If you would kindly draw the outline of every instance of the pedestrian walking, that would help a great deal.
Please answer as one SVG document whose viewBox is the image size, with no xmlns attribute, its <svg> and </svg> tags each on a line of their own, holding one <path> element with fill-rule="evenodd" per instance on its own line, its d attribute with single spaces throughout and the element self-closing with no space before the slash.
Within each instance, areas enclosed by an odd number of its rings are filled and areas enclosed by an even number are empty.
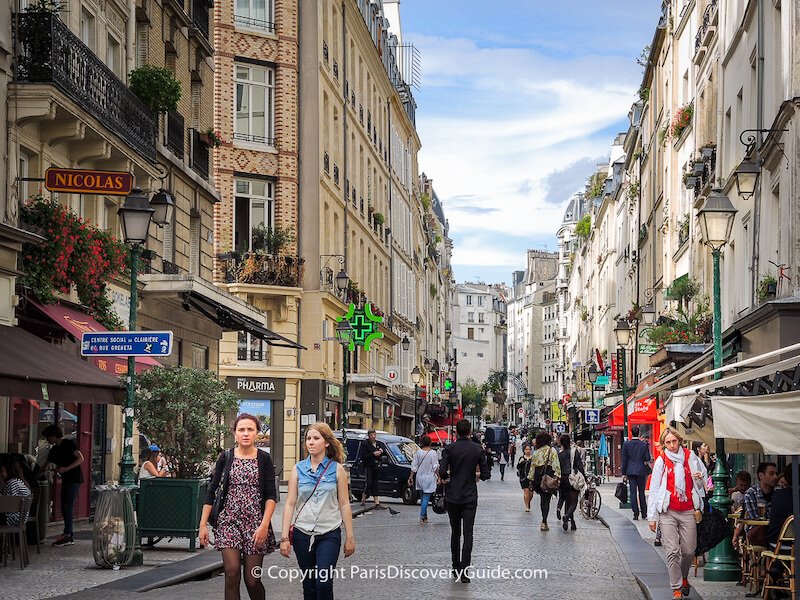
<svg viewBox="0 0 800 600">
<path fill-rule="evenodd" d="M 342 544 L 342 526 L 345 531 L 344 556 L 349 558 L 355 551 L 355 542 L 349 497 L 348 477 L 343 465 L 345 458 L 344 449 L 327 424 L 319 422 L 307 427 L 305 441 L 308 457 L 295 465 L 291 473 L 283 516 L 280 552 L 287 559 L 293 546 L 300 569 L 304 575 L 302 586 L 304 600 L 332 600 L 335 569 Z"/>
<path fill-rule="evenodd" d="M 506 454 L 505 449 L 501 449 L 498 453 L 498 463 L 501 476 L 501 481 L 504 481 L 505 470 L 508 463 L 509 462 L 507 452 Z"/>
<path fill-rule="evenodd" d="M 707 474 L 705 467 L 698 457 L 682 445 L 683 439 L 676 430 L 666 426 L 660 437 L 662 453 L 655 461 L 651 481 L 651 490 L 648 498 L 647 515 L 650 530 L 655 532 L 660 525 L 662 543 L 666 551 L 668 570 L 673 599 L 688 596 L 690 591 L 688 573 L 692 564 L 697 543 L 697 522 L 701 512 Z"/>
<path fill-rule="evenodd" d="M 534 442 L 534 450 L 531 461 L 531 465 L 528 475 L 532 491 L 539 494 L 542 519 L 540 530 L 549 531 L 547 520 L 550 508 L 550 502 L 555 491 L 543 486 L 544 476 L 560 478 L 561 474 L 560 462 L 556 451 L 552 446 L 552 437 L 547 431 L 541 431 L 536 436 Z"/>
<path fill-rule="evenodd" d="M 377 443 L 376 439 L 377 435 L 375 429 L 369 429 L 367 439 L 361 446 L 361 461 L 364 468 L 366 481 L 361 500 L 361 506 L 365 506 L 366 497 L 372 496 L 376 509 L 381 507 L 378 495 L 378 485 L 379 481 L 378 472 L 380 461 L 383 451 Z"/>
<path fill-rule="evenodd" d="M 577 472 L 583 475 L 585 481 L 586 475 L 583 462 L 576 448 L 571 446 L 571 440 L 569 434 L 562 434 L 559 439 L 562 450 L 559 454 L 559 461 L 561 469 L 561 475 L 559 491 L 559 502 L 564 501 L 564 512 L 562 520 L 562 526 L 565 531 L 569 528 L 573 531 L 577 530 L 574 514 L 578 504 L 579 490 L 574 487 L 570 481 L 570 475 Z"/>
<path fill-rule="evenodd" d="M 408 482 L 409 486 L 414 486 L 421 496 L 420 523 L 428 523 L 428 518 L 427 509 L 431 497 L 437 486 L 437 476 L 439 465 L 439 461 L 437 453 L 432 448 L 432 441 L 429 435 L 424 435 L 421 439 L 421 449 L 416 452 L 411 465 L 411 475 Z"/>
<path fill-rule="evenodd" d="M 651 459 L 648 443 L 639 437 L 640 433 L 640 426 L 634 425 L 631 429 L 633 438 L 624 442 L 621 451 L 621 470 L 623 474 L 623 482 L 629 483 L 630 491 L 630 501 L 633 514 L 633 520 L 638 520 L 640 512 L 644 518 L 646 503 L 645 489 L 647 478 L 651 473 L 650 463 Z"/>
<path fill-rule="evenodd" d="M 517 474 L 523 493 L 523 499 L 525 512 L 530 512 L 531 508 L 531 502 L 533 494 L 528 476 L 531 465 L 532 455 L 532 451 L 530 446 L 526 445 L 523 450 L 523 454 L 519 459 L 517 466 Z"/>
<path fill-rule="evenodd" d="M 62 429 L 55 425 L 49 425 L 42 430 L 42 435 L 52 447 L 49 451 L 47 461 L 55 466 L 56 476 L 61 478 L 60 506 L 64 521 L 63 534 L 52 543 L 53 546 L 62 546 L 73 545 L 73 514 L 74 504 L 79 492 L 80 485 L 85 481 L 80 465 L 85 461 L 74 440 L 64 438 Z"/>
<path fill-rule="evenodd" d="M 491 477 L 483 448 L 469 439 L 471 428 L 469 421 L 461 418 L 456 424 L 457 440 L 443 449 L 439 467 L 439 476 L 445 484 L 445 493 L 446 505 L 451 527 L 451 553 L 453 578 L 459 578 L 464 583 L 469 583 L 470 579 L 468 575 L 473 544 L 473 530 L 476 513 L 478 496 L 475 471 L 479 469 L 479 477 L 483 482 Z M 463 549 L 460 543 L 463 532 Z"/>
<path fill-rule="evenodd" d="M 236 446 L 221 453 L 217 460 L 212 479 L 207 491 L 200 521 L 199 534 L 201 546 L 209 543 L 209 521 L 214 529 L 214 546 L 221 552 L 224 571 L 224 600 L 238 600 L 240 596 L 240 583 L 243 570 L 245 586 L 251 600 L 265 600 L 265 590 L 260 578 L 254 574 L 262 567 L 264 556 L 277 548 L 271 522 L 276 505 L 275 469 L 270 454 L 259 450 L 255 444 L 259 430 L 259 420 L 251 414 L 243 413 L 235 419 L 233 427 Z"/>
</svg>

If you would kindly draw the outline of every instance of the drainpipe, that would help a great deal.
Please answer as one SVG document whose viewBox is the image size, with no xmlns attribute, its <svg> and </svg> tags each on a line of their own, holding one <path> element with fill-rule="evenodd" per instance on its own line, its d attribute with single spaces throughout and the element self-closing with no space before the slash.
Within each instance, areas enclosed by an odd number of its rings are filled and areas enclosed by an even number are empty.
<svg viewBox="0 0 800 600">
<path fill-rule="evenodd" d="M 759 162 L 761 148 L 763 140 L 761 131 L 764 127 L 763 109 L 764 97 L 764 73 L 765 53 L 764 24 L 765 19 L 764 0 L 758 0 L 757 11 L 758 30 L 757 41 L 757 77 L 756 130 L 756 158 Z M 753 223 L 753 246 L 751 264 L 751 306 L 755 306 L 759 272 L 760 219 L 761 205 L 761 192 L 763 177 L 759 177 L 757 184 L 758 188 L 754 196 Z"/>
<path fill-rule="evenodd" d="M 296 73 L 297 77 L 297 93 L 295 99 L 295 109 L 297 128 L 297 140 L 299 149 L 302 135 L 301 102 L 300 104 L 302 80 L 300 76 L 300 72 L 299 65 L 302 60 L 300 49 L 300 35 L 303 12 L 303 3 L 299 2 L 297 6 L 297 28 L 296 32 L 298 49 L 296 56 L 298 61 Z M 297 212 L 295 216 L 297 237 L 296 241 L 298 254 L 300 257 L 300 249 L 302 246 L 302 238 L 303 230 L 301 226 L 300 213 L 301 191 L 301 171 L 300 164 L 303 160 L 303 152 L 298 152 L 298 159 L 297 171 L 298 175 L 296 192 L 298 201 Z M 302 312 L 301 308 L 302 300 L 299 300 L 297 307 L 297 341 L 300 342 L 301 338 L 301 318 Z M 300 350 L 296 350 L 296 368 L 301 369 L 301 361 Z M 302 280 L 297 283 L 302 287 Z"/>
<path fill-rule="evenodd" d="M 393 207 L 392 194 L 393 190 L 392 171 L 391 125 L 391 119 L 392 115 L 391 110 L 391 95 L 387 101 L 387 137 L 389 141 L 388 146 L 388 208 L 390 229 L 393 225 Z M 389 313 L 390 329 L 394 321 L 394 299 L 393 295 L 394 285 L 394 251 L 393 238 L 394 230 L 391 229 L 390 238 L 390 271 L 389 294 Z"/>
<path fill-rule="evenodd" d="M 344 196 L 344 215 L 343 224 L 344 238 L 343 253 L 345 261 L 344 269 L 347 270 L 348 252 L 348 216 L 349 212 L 348 205 L 349 200 L 348 195 L 349 190 L 345 182 L 349 181 L 347 167 L 348 169 L 347 138 L 348 129 L 347 122 L 347 111 L 348 99 L 346 91 L 344 88 L 344 82 L 348 82 L 348 87 L 351 85 L 347 77 L 347 67 L 346 2 L 343 1 L 341 5 L 342 17 L 342 63 L 343 85 L 342 121 L 343 137 L 343 156 L 342 185 Z M 350 275 L 352 280 L 353 274 L 351 270 Z"/>
<path fill-rule="evenodd" d="M 128 0 L 128 6 L 129 16 L 126 25 L 126 29 L 127 33 L 126 38 L 126 73 L 130 73 L 136 67 L 135 60 L 135 47 L 134 42 L 136 35 L 136 7 L 135 0 Z"/>
</svg>

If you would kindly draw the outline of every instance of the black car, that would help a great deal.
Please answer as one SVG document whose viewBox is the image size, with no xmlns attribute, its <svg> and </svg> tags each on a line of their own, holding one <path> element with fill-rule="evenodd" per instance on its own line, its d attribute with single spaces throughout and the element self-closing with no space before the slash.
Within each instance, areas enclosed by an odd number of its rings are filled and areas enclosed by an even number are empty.
<svg viewBox="0 0 800 600">
<path fill-rule="evenodd" d="M 407 484 L 411 471 L 411 463 L 415 454 L 419 448 L 415 442 L 408 438 L 377 431 L 377 445 L 384 450 L 378 469 L 378 484 L 379 496 L 397 498 L 401 498 L 404 504 L 416 504 L 419 498 L 417 491 Z M 346 451 L 347 457 L 346 462 L 350 472 L 350 480 L 351 492 L 355 498 L 360 499 L 364 489 L 366 479 L 365 472 L 361 459 L 361 453 L 367 440 L 367 430 L 361 429 L 347 429 Z M 336 431 L 335 436 L 341 440 L 341 431 Z"/>
</svg>

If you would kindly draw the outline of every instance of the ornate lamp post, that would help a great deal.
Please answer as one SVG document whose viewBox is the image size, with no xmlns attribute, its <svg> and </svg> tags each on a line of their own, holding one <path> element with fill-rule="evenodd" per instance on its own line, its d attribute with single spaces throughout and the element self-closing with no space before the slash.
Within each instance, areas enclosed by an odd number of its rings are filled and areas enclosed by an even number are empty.
<svg viewBox="0 0 800 600">
<path fill-rule="evenodd" d="M 632 328 L 626 319 L 619 319 L 614 330 L 618 347 L 617 354 L 617 359 L 620 371 L 620 382 L 623 395 L 623 442 L 628 439 L 628 418 L 627 399 L 628 395 L 626 365 L 626 349 L 630 343 Z"/>
<path fill-rule="evenodd" d="M 419 384 L 422 378 L 422 374 L 418 366 L 415 366 L 411 372 L 411 378 L 414 385 L 414 411 L 413 434 L 413 438 L 416 440 L 418 429 L 418 392 Z"/>
<path fill-rule="evenodd" d="M 594 387 L 596 382 L 599 375 L 599 371 L 594 363 L 592 363 L 589 368 L 587 374 L 588 379 L 590 383 L 591 389 L 591 398 L 592 408 L 595 409 L 594 398 Z"/>
<path fill-rule="evenodd" d="M 337 323 L 336 330 L 336 338 L 343 347 L 343 385 L 342 398 L 343 402 L 342 409 L 343 414 L 341 423 L 343 444 L 346 448 L 346 434 L 349 423 L 348 406 L 348 392 L 349 348 L 350 343 L 353 332 L 353 328 L 348 320 L 344 319 Z"/>
<path fill-rule="evenodd" d="M 721 296 L 720 285 L 720 256 L 723 247 L 729 242 L 737 210 L 732 204 L 729 198 L 718 189 L 713 189 L 698 213 L 703 242 L 711 248 L 713 265 L 713 297 L 714 301 L 713 318 L 714 369 L 722 368 Z M 723 540 L 709 552 L 708 563 L 704 569 L 704 581 L 738 581 L 741 573 L 738 562 L 733 552 L 730 536 L 726 536 Z M 724 438 L 716 438 L 716 466 L 713 474 L 714 490 L 710 505 L 727 516 L 732 502 L 727 494 L 729 475 L 727 469 L 724 442 Z M 716 373 L 715 379 L 719 378 L 720 373 Z"/>
</svg>

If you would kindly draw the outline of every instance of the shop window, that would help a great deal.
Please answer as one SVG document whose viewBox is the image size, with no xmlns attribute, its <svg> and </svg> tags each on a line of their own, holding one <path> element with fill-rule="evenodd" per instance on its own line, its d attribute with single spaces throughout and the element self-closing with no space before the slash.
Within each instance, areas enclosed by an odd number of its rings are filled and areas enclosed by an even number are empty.
<svg viewBox="0 0 800 600">
<path fill-rule="evenodd" d="M 238 332 L 237 357 L 238 361 L 258 362 L 262 362 L 266 360 L 268 356 L 268 345 L 264 343 L 261 339 L 247 332 L 241 331 Z"/>
</svg>

